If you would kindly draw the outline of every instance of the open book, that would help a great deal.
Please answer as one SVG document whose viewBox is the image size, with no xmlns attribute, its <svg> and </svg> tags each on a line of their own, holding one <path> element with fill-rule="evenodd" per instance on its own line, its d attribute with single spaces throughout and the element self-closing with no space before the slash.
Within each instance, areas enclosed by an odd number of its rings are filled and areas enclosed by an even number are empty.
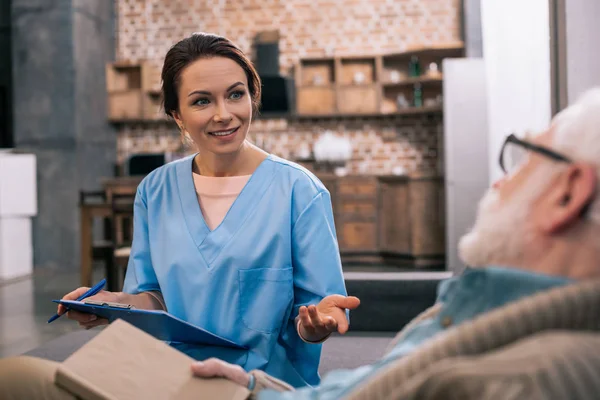
<svg viewBox="0 0 600 400">
<path fill-rule="evenodd" d="M 182 399 L 244 400 L 250 396 L 249 390 L 237 384 L 223 378 L 207 379 L 196 378 L 192 375 L 190 367 L 194 360 L 163 342 L 122 320 L 116 320 L 104 329 L 95 337 L 62 363 L 57 370 L 55 378 L 56 384 L 71 393 L 85 400 Z"/>
</svg>

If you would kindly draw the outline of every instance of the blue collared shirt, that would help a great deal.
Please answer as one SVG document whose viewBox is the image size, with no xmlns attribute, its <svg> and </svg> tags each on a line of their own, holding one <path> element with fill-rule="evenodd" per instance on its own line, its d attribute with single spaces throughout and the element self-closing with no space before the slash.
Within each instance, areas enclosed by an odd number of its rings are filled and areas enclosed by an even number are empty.
<svg viewBox="0 0 600 400">
<path fill-rule="evenodd" d="M 571 283 L 569 279 L 533 273 L 512 268 L 494 267 L 467 269 L 462 275 L 448 279 L 439 285 L 438 290 L 437 303 L 442 304 L 439 314 L 416 324 L 394 348 L 375 363 L 350 370 L 339 370 L 328 373 L 322 381 L 320 386 L 314 388 L 308 387 L 293 392 L 281 393 L 266 391 L 260 393 L 259 400 L 275 400 L 292 399 L 296 400 L 317 399 L 321 400 L 338 399 L 349 393 L 367 379 L 398 359 L 409 354 L 426 341 L 443 333 L 452 326 L 456 326 L 481 314 L 541 291 Z"/>
</svg>

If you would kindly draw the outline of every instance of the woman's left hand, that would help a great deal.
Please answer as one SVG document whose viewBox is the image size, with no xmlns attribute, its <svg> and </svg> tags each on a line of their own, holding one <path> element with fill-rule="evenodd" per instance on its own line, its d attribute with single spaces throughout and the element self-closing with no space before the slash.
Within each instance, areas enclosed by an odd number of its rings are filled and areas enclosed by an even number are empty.
<svg viewBox="0 0 600 400">
<path fill-rule="evenodd" d="M 323 339 L 331 333 L 336 331 L 342 334 L 348 332 L 349 324 L 346 315 L 346 309 L 354 309 L 359 306 L 360 301 L 357 297 L 351 296 L 331 295 L 326 297 L 317 305 L 303 306 L 299 308 L 300 328 L 300 333 L 303 338 L 308 341 L 317 342 Z"/>
<path fill-rule="evenodd" d="M 210 378 L 221 377 L 232 381 L 246 388 L 249 386 L 250 376 L 243 368 L 238 365 L 234 365 L 215 358 L 212 358 L 202 362 L 194 362 L 191 367 L 194 376 L 202 378 Z"/>
</svg>

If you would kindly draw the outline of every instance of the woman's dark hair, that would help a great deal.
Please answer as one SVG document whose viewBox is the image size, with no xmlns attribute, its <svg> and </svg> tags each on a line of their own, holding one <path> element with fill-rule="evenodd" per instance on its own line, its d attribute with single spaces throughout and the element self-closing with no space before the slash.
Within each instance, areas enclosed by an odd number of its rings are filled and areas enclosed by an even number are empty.
<svg viewBox="0 0 600 400">
<path fill-rule="evenodd" d="M 245 71 L 254 115 L 258 112 L 261 95 L 261 82 L 257 72 L 249 58 L 234 44 L 226 38 L 217 35 L 205 33 L 194 33 L 189 37 L 182 40 L 172 46 L 166 55 L 161 75 L 162 83 L 162 90 L 164 110 L 167 115 L 173 117 L 172 113 L 179 110 L 178 92 L 182 70 L 193 62 L 201 58 L 222 57 L 229 58 L 238 64 Z"/>
</svg>

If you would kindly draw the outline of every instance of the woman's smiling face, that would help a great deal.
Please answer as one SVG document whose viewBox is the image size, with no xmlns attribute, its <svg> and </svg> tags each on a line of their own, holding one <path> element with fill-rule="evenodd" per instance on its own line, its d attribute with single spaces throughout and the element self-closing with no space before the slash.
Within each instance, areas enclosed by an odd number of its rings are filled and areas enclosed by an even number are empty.
<svg viewBox="0 0 600 400">
<path fill-rule="evenodd" d="M 183 69 L 179 79 L 178 97 L 179 101 L 179 110 L 174 116 L 179 126 L 187 132 L 200 151 L 207 151 L 217 155 L 222 154 L 228 154 L 238 151 L 246 139 L 252 117 L 252 103 L 246 75 L 241 66 L 231 59 L 223 57 L 200 58 Z"/>
</svg>

